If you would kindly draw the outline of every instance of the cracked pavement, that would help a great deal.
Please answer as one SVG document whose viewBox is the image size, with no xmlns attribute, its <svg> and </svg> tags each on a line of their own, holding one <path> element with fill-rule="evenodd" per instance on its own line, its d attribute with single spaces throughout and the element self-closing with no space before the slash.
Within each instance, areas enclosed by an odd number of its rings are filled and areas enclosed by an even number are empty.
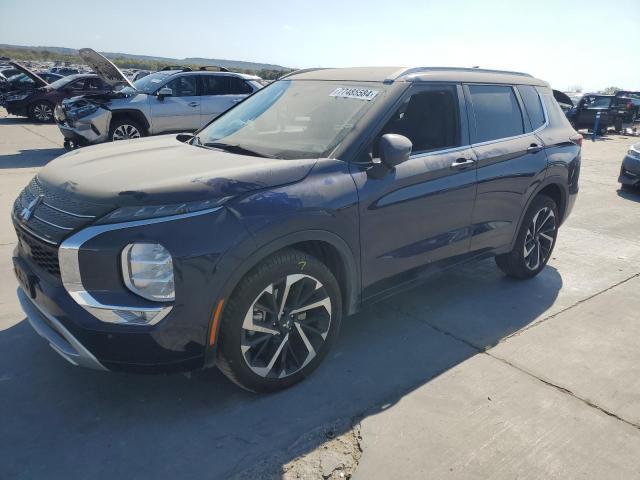
<svg viewBox="0 0 640 480">
<path fill-rule="evenodd" d="M 520 282 L 504 278 L 491 261 L 455 268 L 344 321 L 340 338 L 325 362 L 310 379 L 283 393 L 259 396 L 237 389 L 215 370 L 182 375 L 143 376 L 95 372 L 71 367 L 30 329 L 17 303 L 10 258 L 15 238 L 8 215 L 14 198 L 40 167 L 63 152 L 61 136 L 54 125 L 38 125 L 0 113 L 0 271 L 5 280 L 0 290 L 0 478 L 206 478 L 440 478 L 640 478 L 640 229 L 640 196 L 618 191 L 616 180 L 622 156 L 634 139 L 614 135 L 594 143 L 585 139 L 580 194 L 573 214 L 560 231 L 557 247 L 549 266 L 534 280 Z"/>
</svg>

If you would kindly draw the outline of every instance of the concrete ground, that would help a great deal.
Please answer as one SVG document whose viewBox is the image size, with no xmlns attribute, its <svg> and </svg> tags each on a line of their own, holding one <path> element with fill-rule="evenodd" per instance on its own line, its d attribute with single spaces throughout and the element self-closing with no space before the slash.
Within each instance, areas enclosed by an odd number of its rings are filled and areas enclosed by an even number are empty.
<svg viewBox="0 0 640 480">
<path fill-rule="evenodd" d="M 561 230 L 551 264 L 535 279 L 521 283 L 503 277 L 490 260 L 453 270 L 346 320 L 337 345 L 317 372 L 305 382 L 285 392 L 260 396 L 240 391 L 215 370 L 170 376 L 143 376 L 95 372 L 71 367 L 30 329 L 17 303 L 10 258 L 15 238 L 9 218 L 12 201 L 40 167 L 63 152 L 61 138 L 55 125 L 38 125 L 0 112 L 0 342 L 0 478 L 22 479 L 45 478 L 341 478 L 471 478 L 640 478 L 640 196 L 619 191 L 616 179 L 623 154 L 635 139 L 613 135 L 584 145 L 580 195 L 573 214 Z"/>
</svg>

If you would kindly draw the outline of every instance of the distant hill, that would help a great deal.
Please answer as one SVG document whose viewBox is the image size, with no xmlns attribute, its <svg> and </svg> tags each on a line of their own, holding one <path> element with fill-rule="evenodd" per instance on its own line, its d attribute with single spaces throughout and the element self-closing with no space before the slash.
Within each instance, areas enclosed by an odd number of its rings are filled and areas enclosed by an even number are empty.
<svg viewBox="0 0 640 480">
<path fill-rule="evenodd" d="M 146 62 L 156 62 L 179 65 L 183 64 L 196 65 L 216 65 L 235 70 L 247 70 L 258 71 L 262 70 L 281 71 L 290 71 L 291 69 L 283 66 L 272 64 L 232 60 L 195 57 L 181 59 L 166 57 L 141 55 L 113 52 L 99 52 L 110 59 L 125 59 Z M 28 46 L 4 44 L 0 44 L 0 50 L 26 50 L 34 52 L 51 52 L 61 55 L 74 56 L 78 56 L 78 50 L 70 48 L 46 46 Z"/>
</svg>

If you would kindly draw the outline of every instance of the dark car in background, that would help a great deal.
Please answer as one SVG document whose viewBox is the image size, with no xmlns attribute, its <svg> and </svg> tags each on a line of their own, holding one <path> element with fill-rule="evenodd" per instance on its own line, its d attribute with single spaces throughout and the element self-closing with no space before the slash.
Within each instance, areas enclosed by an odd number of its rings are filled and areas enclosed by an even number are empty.
<svg viewBox="0 0 640 480">
<path fill-rule="evenodd" d="M 36 81 L 28 75 L 24 73 L 19 73 L 10 77 L 4 81 L 0 80 L 0 93 L 15 92 L 31 90 L 37 87 Z M 57 74 L 46 72 L 34 72 L 48 84 L 50 84 L 62 78 L 62 76 Z"/>
<path fill-rule="evenodd" d="M 640 188 L 640 143 L 636 143 L 630 147 L 623 160 L 620 173 L 618 180 L 623 189 L 634 189 L 636 190 Z"/>
<path fill-rule="evenodd" d="M 235 383 L 251 391 L 272 391 L 290 386 L 305 378 L 318 366 L 337 337 L 342 316 L 354 313 L 366 302 L 381 301 L 454 264 L 494 257 L 499 268 L 513 278 L 528 279 L 540 274 L 551 256 L 560 226 L 571 212 L 578 193 L 582 138 L 570 125 L 545 82 L 523 73 L 468 69 L 377 67 L 307 70 L 285 76 L 242 100 L 196 133 L 160 136 L 115 142 L 69 152 L 43 167 L 15 201 L 12 216 L 19 242 L 13 254 L 19 299 L 34 329 L 71 363 L 103 370 L 147 372 L 188 370 L 216 366 Z"/>
<path fill-rule="evenodd" d="M 634 122 L 640 119 L 640 92 L 634 91 L 620 91 L 615 94 L 616 100 L 616 104 L 625 111 L 623 118 L 625 122 Z"/>
<path fill-rule="evenodd" d="M 621 103 L 614 95 L 606 95 L 587 93 L 581 98 L 577 105 L 565 112 L 566 115 L 572 126 L 576 129 L 586 129 L 593 130 L 595 123 L 596 115 L 600 115 L 598 130 L 598 134 L 605 134 L 610 127 L 614 127 L 616 131 L 621 131 L 623 127 L 623 117 L 626 112 Z"/>
<path fill-rule="evenodd" d="M 27 117 L 39 122 L 53 122 L 53 115 L 55 106 L 64 99 L 85 94 L 109 92 L 113 88 L 107 84 L 95 74 L 79 74 L 67 76 L 49 84 L 40 76 L 25 67 L 22 71 L 34 81 L 33 88 L 26 91 L 9 92 L 5 97 L 4 105 L 9 114 Z"/>
</svg>

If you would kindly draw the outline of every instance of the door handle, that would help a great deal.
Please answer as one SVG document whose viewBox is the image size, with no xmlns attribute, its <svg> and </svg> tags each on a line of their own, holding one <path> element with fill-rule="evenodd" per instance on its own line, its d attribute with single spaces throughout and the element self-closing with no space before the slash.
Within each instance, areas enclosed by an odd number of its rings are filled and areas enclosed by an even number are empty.
<svg viewBox="0 0 640 480">
<path fill-rule="evenodd" d="M 543 150 L 544 147 L 539 145 L 535 143 L 532 143 L 527 149 L 527 153 L 536 153 L 542 150 Z"/>
<path fill-rule="evenodd" d="M 472 166 L 475 164 L 475 160 L 462 157 L 457 159 L 451 164 L 451 169 L 464 169 Z"/>
<path fill-rule="evenodd" d="M 200 104 L 197 102 L 190 102 L 188 105 L 191 107 L 196 107 Z"/>
</svg>

